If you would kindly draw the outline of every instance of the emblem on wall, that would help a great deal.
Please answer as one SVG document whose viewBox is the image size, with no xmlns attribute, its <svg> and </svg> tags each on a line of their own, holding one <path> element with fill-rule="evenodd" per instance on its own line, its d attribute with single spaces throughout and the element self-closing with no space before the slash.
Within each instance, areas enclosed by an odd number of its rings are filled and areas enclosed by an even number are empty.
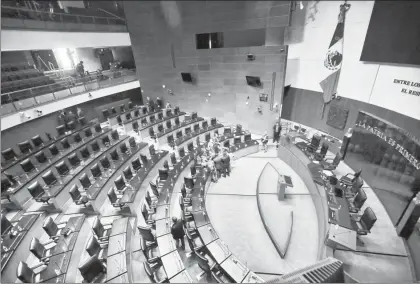
<svg viewBox="0 0 420 284">
<path fill-rule="evenodd" d="M 335 105 L 331 105 L 329 111 L 326 123 L 331 126 L 337 129 L 341 130 L 345 128 L 349 112 L 349 110 L 347 109 L 343 109 Z"/>
</svg>

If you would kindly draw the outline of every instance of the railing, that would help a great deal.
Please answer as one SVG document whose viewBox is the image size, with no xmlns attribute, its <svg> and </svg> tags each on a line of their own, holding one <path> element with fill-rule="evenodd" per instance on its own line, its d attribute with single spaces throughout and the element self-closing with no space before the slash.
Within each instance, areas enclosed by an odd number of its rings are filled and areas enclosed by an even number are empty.
<svg viewBox="0 0 420 284">
<path fill-rule="evenodd" d="M 42 11 L 5 6 L 1 6 L 2 28 L 16 28 L 39 29 L 66 30 L 87 30 L 120 31 L 127 32 L 126 22 L 122 19 L 110 17 L 93 16 L 89 16 L 73 14 Z M 101 30 L 101 26 L 105 28 Z"/>
<path fill-rule="evenodd" d="M 80 78 L 66 77 L 53 84 L 35 87 L 16 91 L 4 94 L 1 95 L 2 104 L 0 108 L 0 115 L 2 116 L 53 101 L 62 99 L 71 96 L 104 88 L 137 80 L 136 72 L 135 69 L 121 69 L 123 70 L 111 71 L 95 72 Z"/>
</svg>

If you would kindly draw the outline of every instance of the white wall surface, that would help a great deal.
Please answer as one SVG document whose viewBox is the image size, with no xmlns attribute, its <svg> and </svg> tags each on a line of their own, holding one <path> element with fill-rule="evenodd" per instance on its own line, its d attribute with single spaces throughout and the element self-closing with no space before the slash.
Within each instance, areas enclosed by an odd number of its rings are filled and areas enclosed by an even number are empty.
<svg viewBox="0 0 420 284">
<path fill-rule="evenodd" d="M 401 92 L 403 85 L 395 84 L 394 79 L 406 80 L 420 83 L 420 67 L 414 66 L 406 66 L 391 64 L 378 64 L 359 61 L 373 8 L 374 1 L 348 1 L 351 7 L 346 16 L 344 39 L 343 63 L 338 88 L 338 95 L 360 101 L 380 106 L 420 120 L 420 96 L 405 94 Z M 337 23 L 337 17 L 339 13 L 339 7 L 344 1 L 320 1 L 317 5 L 318 12 L 314 15 L 315 21 L 309 19 L 310 12 L 315 9 L 307 9 L 305 25 L 303 29 L 303 41 L 289 45 L 286 79 L 285 84 L 293 87 L 315 91 L 323 92 L 319 84 L 329 72 L 323 64 L 327 50 Z M 308 8 L 313 5 L 315 1 L 303 1 Z M 420 93 L 420 87 L 412 87 L 406 88 Z M 298 34 L 302 28 L 293 28 L 292 33 Z"/>
<path fill-rule="evenodd" d="M 47 104 L 24 110 L 23 112 L 26 113 L 31 114 L 31 119 L 21 118 L 20 113 L 14 113 L 10 115 L 1 118 L 1 129 L 2 131 L 20 124 L 27 122 L 27 121 L 39 118 L 39 117 L 34 115 L 34 110 L 41 110 L 44 116 L 48 114 L 53 113 L 66 108 L 86 102 L 91 100 L 88 96 L 89 92 L 78 95 L 75 95 L 64 99 L 55 101 Z M 136 88 L 140 87 L 140 81 L 134 81 L 106 88 L 105 88 L 90 92 L 94 99 L 103 97 L 117 93 Z"/>
<path fill-rule="evenodd" d="M 100 47 L 125 46 L 131 46 L 130 38 L 128 33 L 115 33 L 103 32 L 99 33 L 89 32 L 71 32 L 39 31 L 17 30 L 1 30 L 1 51 L 28 50 L 36 50 L 60 48 Z"/>
</svg>

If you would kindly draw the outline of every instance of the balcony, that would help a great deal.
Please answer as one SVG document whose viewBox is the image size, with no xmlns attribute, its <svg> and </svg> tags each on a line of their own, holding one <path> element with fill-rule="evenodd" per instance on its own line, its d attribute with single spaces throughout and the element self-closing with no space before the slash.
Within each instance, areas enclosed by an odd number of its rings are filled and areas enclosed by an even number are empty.
<svg viewBox="0 0 420 284">
<path fill-rule="evenodd" d="M 92 16 L 63 13 L 29 10 L 31 9 L 20 8 L 5 6 L 1 6 L 1 29 L 17 29 L 40 30 L 67 31 L 83 31 L 106 32 L 127 32 L 126 22 L 122 19 L 112 17 Z"/>
<path fill-rule="evenodd" d="M 92 72 L 82 78 L 65 77 L 58 79 L 54 83 L 30 88 L 20 89 L 10 92 L 1 94 L 1 99 L 0 116 L 5 116 L 28 109 L 81 94 L 90 92 L 138 80 L 135 69 L 121 69 L 114 71 Z"/>
</svg>

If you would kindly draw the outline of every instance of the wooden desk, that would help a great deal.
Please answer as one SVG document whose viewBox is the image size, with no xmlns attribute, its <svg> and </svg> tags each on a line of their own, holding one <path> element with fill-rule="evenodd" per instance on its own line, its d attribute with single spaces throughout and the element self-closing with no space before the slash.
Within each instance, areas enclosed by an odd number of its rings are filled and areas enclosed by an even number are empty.
<svg viewBox="0 0 420 284">
<path fill-rule="evenodd" d="M 108 257 L 121 252 L 124 252 L 126 248 L 126 235 L 124 234 L 120 234 L 112 236 L 109 238 L 108 251 Z"/>
<path fill-rule="evenodd" d="M 343 247 L 354 251 L 356 248 L 357 235 L 356 231 L 350 230 L 346 228 L 336 225 L 330 224 L 329 229 L 328 238 L 327 236 L 326 244 L 330 247 L 334 249 L 341 246 Z"/>
<path fill-rule="evenodd" d="M 207 245 L 217 239 L 218 239 L 218 236 L 211 224 L 208 224 L 208 225 L 198 228 L 199 233 L 202 240 L 205 245 Z"/>
<path fill-rule="evenodd" d="M 170 279 L 185 269 L 185 268 L 178 252 L 179 251 L 174 251 L 162 257 L 161 258 L 162 263 L 167 275 L 167 278 Z"/>
<path fill-rule="evenodd" d="M 49 262 L 47 266 L 37 277 L 39 277 L 39 282 L 45 282 L 62 275 L 66 274 L 70 260 L 71 254 L 71 252 L 64 252 L 66 253 L 59 254 L 51 257 Z"/>
<path fill-rule="evenodd" d="M 223 269 L 235 282 L 240 283 L 244 280 L 245 276 L 250 272 L 249 268 L 247 267 L 238 260 L 235 256 L 231 255 L 220 265 Z"/>
<path fill-rule="evenodd" d="M 337 223 L 342 227 L 352 230 L 354 230 L 354 228 L 352 224 L 350 214 L 347 200 L 345 198 L 337 197 L 336 195 L 335 199 L 338 205 L 334 206 L 330 205 L 331 208 L 337 209 L 338 215 L 336 215 L 337 219 Z"/>
<path fill-rule="evenodd" d="M 85 219 L 85 215 L 81 215 L 83 216 L 77 216 L 69 218 L 64 229 L 62 231 L 70 230 L 74 232 L 79 232 L 82 226 Z"/>
<path fill-rule="evenodd" d="M 155 233 L 156 231 L 156 237 L 158 237 L 171 233 L 171 222 L 170 218 L 164 218 L 166 219 L 157 220 L 156 223 L 156 228 Z"/>
<path fill-rule="evenodd" d="M 173 239 L 171 234 L 167 234 L 159 237 L 157 237 L 157 241 L 160 254 L 160 256 L 163 256 L 176 250 L 176 245 L 174 240 Z"/>
<path fill-rule="evenodd" d="M 223 242 L 222 240 L 218 239 L 214 241 L 207 245 L 207 248 L 216 261 L 219 264 L 225 261 L 231 254 L 231 252 Z"/>
<path fill-rule="evenodd" d="M 265 283 L 265 281 L 260 277 L 256 274 L 254 272 L 250 271 L 246 276 L 242 282 L 243 283 Z"/>
<path fill-rule="evenodd" d="M 191 200 L 192 205 L 191 206 L 191 212 L 194 212 L 206 210 L 204 208 L 204 199 L 201 197 L 192 197 Z M 199 185 L 197 186 L 197 182 L 196 183 L 193 191 L 196 192 L 200 192 L 199 189 L 200 188 Z M 195 187 L 199 187 L 197 188 Z"/>
<path fill-rule="evenodd" d="M 121 252 L 107 257 L 107 272 L 106 281 L 108 281 L 127 272 L 126 254 L 125 252 Z"/>
<path fill-rule="evenodd" d="M 169 279 L 171 283 L 191 283 L 195 282 L 193 280 L 186 270 L 183 270 L 175 276 L 170 279 Z"/>
</svg>

